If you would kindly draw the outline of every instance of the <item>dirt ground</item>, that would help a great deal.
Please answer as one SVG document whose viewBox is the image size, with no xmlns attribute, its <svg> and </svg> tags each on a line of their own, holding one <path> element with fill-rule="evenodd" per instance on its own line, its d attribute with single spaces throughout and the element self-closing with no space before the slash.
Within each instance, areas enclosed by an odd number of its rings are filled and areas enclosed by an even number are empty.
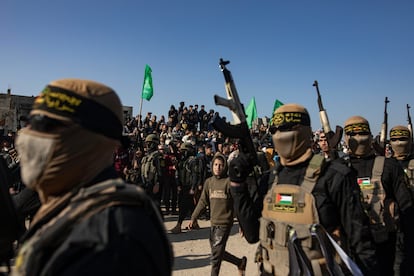
<svg viewBox="0 0 414 276">
<path fill-rule="evenodd" d="M 172 244 L 174 253 L 174 267 L 173 276 L 186 276 L 195 275 L 199 276 L 210 275 L 211 270 L 210 261 L 210 246 L 208 241 L 210 228 L 210 220 L 198 220 L 201 229 L 197 230 L 185 230 L 180 234 L 175 234 L 169 233 L 168 236 Z M 247 265 L 245 275 L 249 276 L 254 275 L 258 275 L 256 265 L 254 262 L 254 255 L 258 244 L 249 244 L 239 233 L 238 223 L 235 222 L 226 247 L 227 251 L 238 257 L 247 256 Z M 223 262 L 220 271 L 220 275 L 238 275 L 237 267 L 227 262 Z M 167 231 L 176 225 L 177 216 L 165 216 L 165 226 Z M 184 229 L 188 224 L 189 220 L 185 220 L 182 226 Z"/>
<path fill-rule="evenodd" d="M 211 270 L 210 261 L 210 246 L 208 241 L 210 228 L 210 220 L 198 220 L 201 229 L 197 230 L 185 230 L 180 234 L 167 233 L 172 244 L 174 255 L 174 266 L 172 276 L 201 276 L 210 275 Z M 227 251 L 240 258 L 245 255 L 247 258 L 246 276 L 258 275 L 256 265 L 254 262 L 254 255 L 258 244 L 250 244 L 240 235 L 237 220 L 232 229 L 226 248 Z M 224 276 L 233 275 L 238 276 L 238 272 L 237 267 L 227 262 L 223 262 L 221 267 L 220 274 Z M 165 216 L 165 226 L 167 231 L 175 226 L 178 217 L 174 215 Z M 189 220 L 185 220 L 182 226 L 184 229 L 188 224 Z M 0 266 L 0 274 L 6 271 L 4 267 Z"/>
</svg>

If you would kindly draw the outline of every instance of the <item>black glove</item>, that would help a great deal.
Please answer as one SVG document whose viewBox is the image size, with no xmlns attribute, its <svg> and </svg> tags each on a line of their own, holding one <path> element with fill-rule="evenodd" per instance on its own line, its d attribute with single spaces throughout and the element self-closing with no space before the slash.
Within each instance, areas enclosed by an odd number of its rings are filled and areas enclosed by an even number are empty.
<svg viewBox="0 0 414 276">
<path fill-rule="evenodd" d="M 229 176 L 231 181 L 233 182 L 240 183 L 245 182 L 245 181 L 247 177 L 253 169 L 253 167 L 250 163 L 247 157 L 244 153 L 240 153 L 237 157 L 230 161 L 229 168 Z"/>
</svg>

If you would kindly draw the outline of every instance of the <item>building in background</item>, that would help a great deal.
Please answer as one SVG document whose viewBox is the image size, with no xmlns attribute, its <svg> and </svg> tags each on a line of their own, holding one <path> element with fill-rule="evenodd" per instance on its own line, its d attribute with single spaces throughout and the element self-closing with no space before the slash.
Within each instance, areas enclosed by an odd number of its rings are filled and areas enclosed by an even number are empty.
<svg viewBox="0 0 414 276">
<path fill-rule="evenodd" d="M 10 88 L 9 90 L 8 88 L 7 93 L 0 93 L 0 136 L 4 136 L 11 132 L 16 133 L 20 129 L 25 126 L 26 122 L 35 99 L 35 96 L 27 96 L 13 95 Z M 129 119 L 133 117 L 133 106 L 123 106 L 124 117 L 124 121 Z"/>
</svg>

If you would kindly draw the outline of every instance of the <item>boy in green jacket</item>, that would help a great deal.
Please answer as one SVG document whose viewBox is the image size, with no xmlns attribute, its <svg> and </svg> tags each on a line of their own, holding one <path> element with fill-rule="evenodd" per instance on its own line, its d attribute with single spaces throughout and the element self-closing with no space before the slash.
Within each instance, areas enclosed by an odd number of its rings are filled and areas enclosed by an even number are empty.
<svg viewBox="0 0 414 276">
<path fill-rule="evenodd" d="M 219 275 L 220 268 L 222 260 L 227 261 L 237 266 L 240 275 L 244 275 L 247 261 L 246 257 L 239 258 L 231 254 L 225 250 L 226 245 L 231 229 L 233 225 L 234 217 L 233 199 L 230 192 L 230 180 L 227 175 L 227 162 L 225 156 L 217 152 L 212 161 L 212 169 L 213 175 L 205 181 L 201 195 L 197 205 L 192 214 L 188 227 L 191 229 L 195 224 L 200 213 L 209 205 L 210 211 L 211 228 L 210 230 L 211 262 L 212 267 L 211 274 L 213 276 Z"/>
</svg>

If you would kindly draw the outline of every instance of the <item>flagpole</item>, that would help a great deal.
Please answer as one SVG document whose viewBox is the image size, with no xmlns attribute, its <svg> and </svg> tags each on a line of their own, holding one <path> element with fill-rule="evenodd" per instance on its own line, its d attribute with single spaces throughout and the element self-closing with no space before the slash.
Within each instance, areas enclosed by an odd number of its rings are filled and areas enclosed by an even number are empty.
<svg viewBox="0 0 414 276">
<path fill-rule="evenodd" d="M 145 99 L 149 101 L 152 98 L 153 94 L 152 75 L 151 76 L 152 70 L 148 64 L 147 64 L 145 68 L 145 70 L 144 81 L 142 90 L 141 95 L 140 109 L 139 113 L 142 120 L 142 105 L 143 99 Z"/>
<path fill-rule="evenodd" d="M 142 122 L 142 107 L 143 99 L 141 95 L 140 99 L 140 103 L 139 114 L 139 120 L 138 124 L 140 128 L 143 126 L 139 124 Z"/>
</svg>

